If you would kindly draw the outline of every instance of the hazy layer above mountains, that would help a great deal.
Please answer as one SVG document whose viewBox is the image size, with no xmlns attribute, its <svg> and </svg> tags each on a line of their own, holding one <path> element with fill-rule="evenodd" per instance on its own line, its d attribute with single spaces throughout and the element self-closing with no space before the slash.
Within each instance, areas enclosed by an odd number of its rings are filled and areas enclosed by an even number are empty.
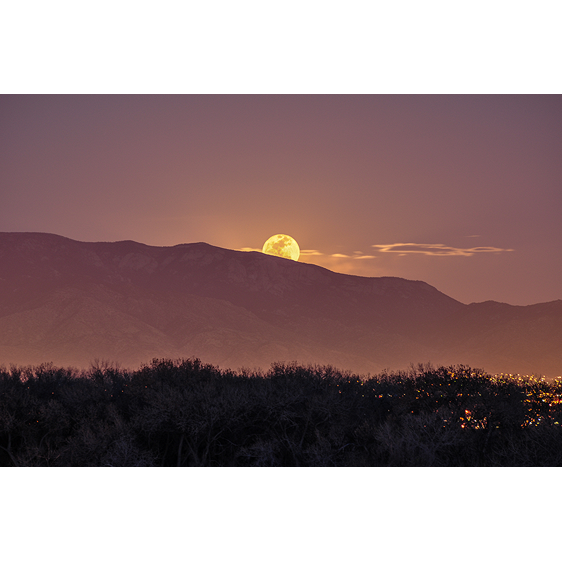
<svg viewBox="0 0 562 562">
<path fill-rule="evenodd" d="M 423 282 L 392 278 L 367 278 L 340 274 L 315 266 L 257 253 L 228 250 L 201 243 L 156 248 L 131 241 L 107 243 L 79 242 L 55 235 L 36 233 L 0 233 L 0 364 L 49 362 L 86 368 L 95 358 L 118 362 L 125 367 L 134 367 L 155 357 L 199 357 L 202 361 L 225 367 L 267 368 L 274 361 L 329 364 L 359 373 L 405 368 L 410 364 L 430 361 L 436 364 L 464 363 L 493 372 L 533 373 L 551 376 L 562 375 L 562 300 L 529 306 L 514 306 L 492 302 L 464 305 Z"/>
</svg>

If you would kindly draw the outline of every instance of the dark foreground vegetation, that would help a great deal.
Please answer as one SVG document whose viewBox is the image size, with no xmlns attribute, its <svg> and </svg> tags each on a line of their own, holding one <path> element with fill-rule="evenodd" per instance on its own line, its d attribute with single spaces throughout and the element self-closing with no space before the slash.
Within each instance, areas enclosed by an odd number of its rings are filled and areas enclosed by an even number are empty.
<svg viewBox="0 0 562 562">
<path fill-rule="evenodd" d="M 326 367 L 305 367 L 294 364 L 274 364 L 268 373 L 230 372 L 193 360 L 156 360 L 134 372 L 99 365 L 84 372 L 47 366 L 0 369 L 0 466 L 558 466 L 562 465 L 562 380 L 548 381 L 531 377 L 493 376 L 463 366 L 435 368 L 420 366 L 407 372 L 387 373 L 364 379 Z"/>
</svg>

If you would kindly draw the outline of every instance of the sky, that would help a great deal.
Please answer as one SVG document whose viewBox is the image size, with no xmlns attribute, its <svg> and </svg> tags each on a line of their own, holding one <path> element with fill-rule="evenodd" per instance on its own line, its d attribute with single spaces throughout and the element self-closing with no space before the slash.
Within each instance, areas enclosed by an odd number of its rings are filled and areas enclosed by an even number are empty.
<svg viewBox="0 0 562 562">
<path fill-rule="evenodd" d="M 0 231 L 49 232 L 82 241 L 133 240 L 158 247 L 202 241 L 219 247 L 260 251 L 267 237 L 281 232 L 298 240 L 302 260 L 343 273 L 372 277 L 391 276 L 424 281 L 463 303 L 491 300 L 523 305 L 562 298 L 562 134 L 562 97 L 558 95 L 37 95 L 1 95 L 0 100 Z"/>
<path fill-rule="evenodd" d="M 261 249 L 266 239 L 277 233 L 292 235 L 301 247 L 301 260 L 343 273 L 373 277 L 392 276 L 424 281 L 463 303 L 491 300 L 523 305 L 562 298 L 562 134 L 562 95 L 251 95 L 1 95 L 0 100 L 0 231 L 48 232 L 83 241 L 133 240 L 158 247 L 199 241 L 230 249 Z"/>
</svg>

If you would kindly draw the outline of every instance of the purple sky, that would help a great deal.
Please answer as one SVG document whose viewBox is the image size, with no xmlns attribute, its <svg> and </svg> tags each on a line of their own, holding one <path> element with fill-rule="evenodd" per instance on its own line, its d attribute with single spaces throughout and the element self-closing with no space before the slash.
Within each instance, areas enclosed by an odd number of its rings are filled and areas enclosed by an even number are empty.
<svg viewBox="0 0 562 562">
<path fill-rule="evenodd" d="M 562 298 L 562 97 L 558 95 L 518 96 L 390 96 L 378 95 L 322 96 L 23 96 L 1 95 L 0 100 L 0 231 L 49 232 L 84 241 L 110 241 L 130 239 L 152 245 L 169 245 L 202 241 L 230 249 L 260 249 L 268 237 L 279 232 L 295 237 L 302 251 L 301 260 L 342 272 L 367 276 L 393 276 L 422 280 L 464 303 L 495 300 L 516 304 L 529 304 Z"/>
</svg>

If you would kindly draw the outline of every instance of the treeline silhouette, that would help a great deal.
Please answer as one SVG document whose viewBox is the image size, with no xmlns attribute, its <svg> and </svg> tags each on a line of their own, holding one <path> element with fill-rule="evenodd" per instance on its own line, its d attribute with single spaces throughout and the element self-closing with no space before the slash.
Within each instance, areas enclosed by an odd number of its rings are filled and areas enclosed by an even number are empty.
<svg viewBox="0 0 562 562">
<path fill-rule="evenodd" d="M 434 368 L 429 365 L 419 365 L 406 372 L 386 373 L 364 379 L 328 366 L 303 366 L 296 364 L 274 364 L 267 373 L 223 370 L 193 358 L 186 360 L 156 360 L 132 372 L 107 364 L 95 364 L 87 372 L 45 364 L 35 367 L 0 368 L 0 466 L 558 466 L 562 465 L 562 380 L 548 381 L 531 377 L 495 376 L 464 366 Z"/>
</svg>

